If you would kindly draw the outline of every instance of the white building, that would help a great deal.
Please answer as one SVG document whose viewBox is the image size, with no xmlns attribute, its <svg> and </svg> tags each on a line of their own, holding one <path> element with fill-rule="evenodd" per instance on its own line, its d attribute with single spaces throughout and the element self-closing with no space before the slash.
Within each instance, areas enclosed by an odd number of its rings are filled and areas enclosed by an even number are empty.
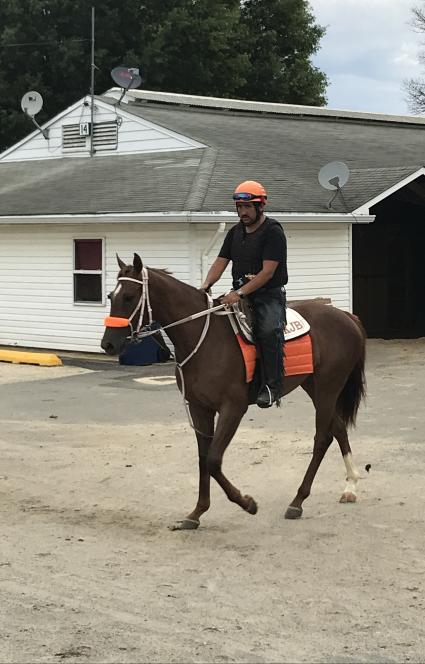
<svg viewBox="0 0 425 664">
<path fill-rule="evenodd" d="M 116 251 L 128 263 L 136 250 L 148 266 L 169 268 L 177 278 L 197 286 L 217 253 L 226 230 L 237 220 L 232 201 L 233 188 L 244 179 L 259 179 L 269 191 L 268 213 L 282 222 L 288 239 L 289 299 L 328 297 L 334 305 L 359 312 L 370 333 L 385 336 L 425 336 L 425 314 L 418 314 L 409 288 L 425 286 L 424 262 L 415 249 L 424 246 L 423 214 L 425 197 L 422 141 L 425 122 L 423 118 L 386 116 L 325 109 L 132 90 L 118 107 L 118 90 L 112 90 L 95 100 L 93 137 L 85 135 L 90 122 L 90 98 L 80 100 L 44 125 L 48 140 L 37 130 L 0 155 L 0 344 L 5 345 L 100 352 L 104 316 L 110 311 L 106 295 L 114 286 L 117 272 Z M 328 207 L 333 192 L 321 188 L 316 177 L 321 167 L 332 160 L 344 161 L 350 169 L 350 181 Z M 397 255 L 398 282 L 405 285 L 395 297 L 402 310 L 399 328 L 394 328 L 394 291 L 391 280 Z M 230 287 L 229 274 L 214 288 L 217 295 Z"/>
</svg>

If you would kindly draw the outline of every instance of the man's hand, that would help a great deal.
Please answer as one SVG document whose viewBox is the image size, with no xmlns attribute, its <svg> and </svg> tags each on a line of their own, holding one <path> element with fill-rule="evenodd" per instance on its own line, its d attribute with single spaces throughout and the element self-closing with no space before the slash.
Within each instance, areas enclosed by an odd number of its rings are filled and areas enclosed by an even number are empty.
<svg viewBox="0 0 425 664">
<path fill-rule="evenodd" d="M 230 292 L 221 298 L 220 299 L 221 304 L 231 305 L 235 304 L 240 301 L 240 298 L 238 294 L 234 291 L 230 291 Z"/>
</svg>

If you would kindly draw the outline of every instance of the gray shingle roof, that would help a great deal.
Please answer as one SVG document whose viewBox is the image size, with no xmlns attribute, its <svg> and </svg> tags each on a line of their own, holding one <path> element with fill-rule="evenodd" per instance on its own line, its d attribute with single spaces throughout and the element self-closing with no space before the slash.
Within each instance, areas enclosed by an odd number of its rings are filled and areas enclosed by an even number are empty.
<svg viewBox="0 0 425 664">
<path fill-rule="evenodd" d="M 269 190 L 269 212 L 346 212 L 342 201 L 337 197 L 330 211 L 327 206 L 332 193 L 321 188 L 317 180 L 317 173 L 323 165 L 333 160 L 344 161 L 350 169 L 350 178 L 343 191 L 349 211 L 353 210 L 395 184 L 421 167 L 424 161 L 425 126 L 358 120 L 309 117 L 197 108 L 147 102 L 134 102 L 125 106 L 125 110 L 147 120 L 197 140 L 208 148 L 188 151 L 127 156 L 100 156 L 92 158 L 66 158 L 33 162 L 0 162 L 0 215 L 57 214 L 74 214 L 108 212 L 213 211 L 233 210 L 231 195 L 236 183 L 246 179 L 259 179 Z M 170 161 L 164 169 L 159 162 L 166 158 Z"/>
<path fill-rule="evenodd" d="M 371 122 L 307 118 L 179 108 L 145 104 L 138 106 L 132 104 L 130 110 L 146 119 L 189 136 L 216 149 L 217 158 L 203 206 L 205 210 L 228 209 L 232 190 L 237 183 L 246 179 L 258 179 L 267 187 L 269 195 L 269 209 L 281 212 L 328 212 L 327 203 L 332 192 L 326 191 L 319 185 L 317 178 L 320 168 L 328 162 L 336 160 L 345 162 L 350 170 L 350 178 L 343 191 L 348 205 L 353 210 L 417 170 L 425 161 L 425 127 Z M 334 211 L 345 211 L 342 203 L 336 200 L 333 206 Z"/>
<path fill-rule="evenodd" d="M 0 163 L 0 215 L 63 214 L 76 214 L 110 212 L 138 212 L 184 210 L 188 198 L 205 150 L 198 149 L 190 151 L 163 153 L 157 157 L 151 154 L 88 158 L 66 158 L 40 161 Z M 163 164 L 164 159 L 170 160 L 166 169 Z M 172 199 L 163 193 L 172 191 Z"/>
</svg>

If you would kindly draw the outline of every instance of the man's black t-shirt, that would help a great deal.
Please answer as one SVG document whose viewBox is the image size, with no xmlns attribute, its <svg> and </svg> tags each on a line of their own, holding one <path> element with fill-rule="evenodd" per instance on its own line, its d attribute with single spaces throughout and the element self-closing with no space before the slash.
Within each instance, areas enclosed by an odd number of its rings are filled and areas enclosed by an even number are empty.
<svg viewBox="0 0 425 664">
<path fill-rule="evenodd" d="M 287 266 L 287 247 L 286 238 L 282 227 L 277 220 L 267 217 L 254 233 L 247 233 L 242 222 L 233 226 L 227 234 L 218 256 L 232 261 L 232 270 L 233 286 L 236 290 L 247 281 L 245 274 L 256 274 L 262 270 L 264 260 L 278 261 L 279 263 L 272 278 L 263 286 L 267 289 L 285 285 L 288 281 Z"/>
</svg>

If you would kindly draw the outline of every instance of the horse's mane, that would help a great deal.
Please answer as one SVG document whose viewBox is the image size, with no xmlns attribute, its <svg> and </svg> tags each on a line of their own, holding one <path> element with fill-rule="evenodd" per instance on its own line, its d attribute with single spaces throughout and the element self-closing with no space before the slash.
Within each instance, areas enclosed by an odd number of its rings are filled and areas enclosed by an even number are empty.
<svg viewBox="0 0 425 664">
<path fill-rule="evenodd" d="M 147 266 L 145 266 L 148 270 L 161 276 L 171 277 L 172 280 L 188 288 L 192 289 L 199 294 L 199 290 L 195 287 L 180 280 L 173 276 L 173 272 L 166 268 L 154 268 Z M 119 276 L 133 276 L 136 278 L 140 277 L 135 271 L 133 265 L 127 265 L 120 270 Z"/>
<path fill-rule="evenodd" d="M 193 290 L 194 291 L 199 294 L 200 293 L 199 289 L 193 286 L 192 285 L 182 281 L 174 276 L 172 271 L 171 271 L 167 268 L 153 268 L 149 267 L 148 269 L 153 272 L 164 276 L 171 277 L 172 280 L 183 286 Z"/>
<path fill-rule="evenodd" d="M 127 276 L 131 274 L 134 274 L 137 278 L 138 274 L 135 271 L 134 267 L 132 265 L 128 265 L 126 266 L 119 271 L 121 272 L 123 276 Z M 174 274 L 167 268 L 153 268 L 146 266 L 149 270 L 154 272 L 159 273 L 170 275 Z"/>
</svg>

